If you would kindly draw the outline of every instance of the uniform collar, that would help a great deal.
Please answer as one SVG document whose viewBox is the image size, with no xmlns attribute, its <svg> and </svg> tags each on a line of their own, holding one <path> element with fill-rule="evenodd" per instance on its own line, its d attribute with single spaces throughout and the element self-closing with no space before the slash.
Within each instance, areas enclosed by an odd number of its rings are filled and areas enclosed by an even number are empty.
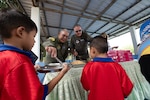
<svg viewBox="0 0 150 100">
<path fill-rule="evenodd" d="M 0 46 L 0 52 L 8 50 L 17 52 L 25 55 L 29 57 L 32 61 L 34 64 L 33 57 L 33 56 L 30 51 L 25 51 L 20 49 L 13 46 L 2 44 Z"/>
<path fill-rule="evenodd" d="M 94 59 L 93 57 L 93 62 L 115 62 L 111 59 L 113 58 L 105 58 L 95 57 Z"/>
</svg>

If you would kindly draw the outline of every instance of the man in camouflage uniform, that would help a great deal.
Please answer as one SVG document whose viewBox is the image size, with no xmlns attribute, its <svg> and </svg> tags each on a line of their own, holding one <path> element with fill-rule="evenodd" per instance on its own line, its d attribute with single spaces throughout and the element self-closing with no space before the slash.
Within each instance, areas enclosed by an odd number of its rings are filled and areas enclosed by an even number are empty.
<svg viewBox="0 0 150 100">
<path fill-rule="evenodd" d="M 88 42 L 90 42 L 92 38 L 86 33 L 82 31 L 82 29 L 80 25 L 75 25 L 74 27 L 74 31 L 75 33 L 71 38 L 70 46 L 71 50 L 74 55 L 75 57 L 76 55 L 76 60 L 87 60 L 89 58 L 87 44 L 88 46 Z"/>
<path fill-rule="evenodd" d="M 68 40 L 67 42 L 69 34 L 68 30 L 64 29 L 62 30 L 61 30 L 56 38 L 52 37 L 49 37 L 43 44 L 43 45 L 45 48 L 46 52 L 46 56 L 44 60 L 45 65 L 46 64 L 53 63 L 57 63 L 56 59 L 52 58 L 55 57 L 57 54 L 58 59 L 59 58 L 63 63 L 68 55 Z"/>
</svg>

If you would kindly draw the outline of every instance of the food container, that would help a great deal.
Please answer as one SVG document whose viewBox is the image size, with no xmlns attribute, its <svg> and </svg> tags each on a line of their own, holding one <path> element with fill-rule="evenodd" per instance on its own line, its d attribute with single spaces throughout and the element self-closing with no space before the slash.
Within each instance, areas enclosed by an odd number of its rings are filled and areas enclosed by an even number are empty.
<svg viewBox="0 0 150 100">
<path fill-rule="evenodd" d="M 44 73 L 53 72 L 61 71 L 63 67 L 63 65 L 62 67 L 60 63 L 50 63 L 50 64 L 43 66 L 42 66 L 38 69 L 36 70 L 40 73 Z"/>
</svg>

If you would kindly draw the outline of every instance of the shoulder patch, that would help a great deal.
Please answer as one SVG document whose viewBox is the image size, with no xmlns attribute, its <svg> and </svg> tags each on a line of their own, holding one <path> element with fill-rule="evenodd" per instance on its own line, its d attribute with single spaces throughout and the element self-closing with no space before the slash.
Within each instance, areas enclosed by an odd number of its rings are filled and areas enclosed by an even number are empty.
<svg viewBox="0 0 150 100">
<path fill-rule="evenodd" d="M 55 38 L 54 37 L 50 37 L 49 38 L 51 41 L 55 41 Z"/>
</svg>

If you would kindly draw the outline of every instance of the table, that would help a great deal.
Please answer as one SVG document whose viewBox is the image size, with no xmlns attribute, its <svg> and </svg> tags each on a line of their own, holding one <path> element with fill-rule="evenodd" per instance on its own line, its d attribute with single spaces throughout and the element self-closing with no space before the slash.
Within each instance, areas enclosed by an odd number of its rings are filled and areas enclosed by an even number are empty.
<svg viewBox="0 0 150 100">
<path fill-rule="evenodd" d="M 78 65 L 70 69 L 62 79 L 56 86 L 53 90 L 46 98 L 46 100 L 87 100 L 87 93 L 82 87 L 80 80 L 82 69 L 84 65 Z M 150 84 L 149 84 L 141 73 L 140 71 L 140 67 L 137 61 L 130 61 L 126 62 L 120 62 L 120 63 L 127 73 L 129 77 L 134 84 L 134 87 L 131 93 L 126 100 L 144 100 L 144 98 L 150 99 Z M 47 73 L 44 79 L 43 84 L 46 84 L 55 77 L 58 73 L 59 72 L 56 72 L 52 73 Z"/>
<path fill-rule="evenodd" d="M 130 61 L 126 62 L 122 62 L 120 63 L 125 70 L 132 82 L 133 82 L 134 86 L 134 87 L 131 93 L 126 100 L 144 100 L 144 98 L 146 98 L 150 100 L 150 85 L 142 74 L 140 70 L 140 67 L 138 62 L 136 61 Z"/>
</svg>

